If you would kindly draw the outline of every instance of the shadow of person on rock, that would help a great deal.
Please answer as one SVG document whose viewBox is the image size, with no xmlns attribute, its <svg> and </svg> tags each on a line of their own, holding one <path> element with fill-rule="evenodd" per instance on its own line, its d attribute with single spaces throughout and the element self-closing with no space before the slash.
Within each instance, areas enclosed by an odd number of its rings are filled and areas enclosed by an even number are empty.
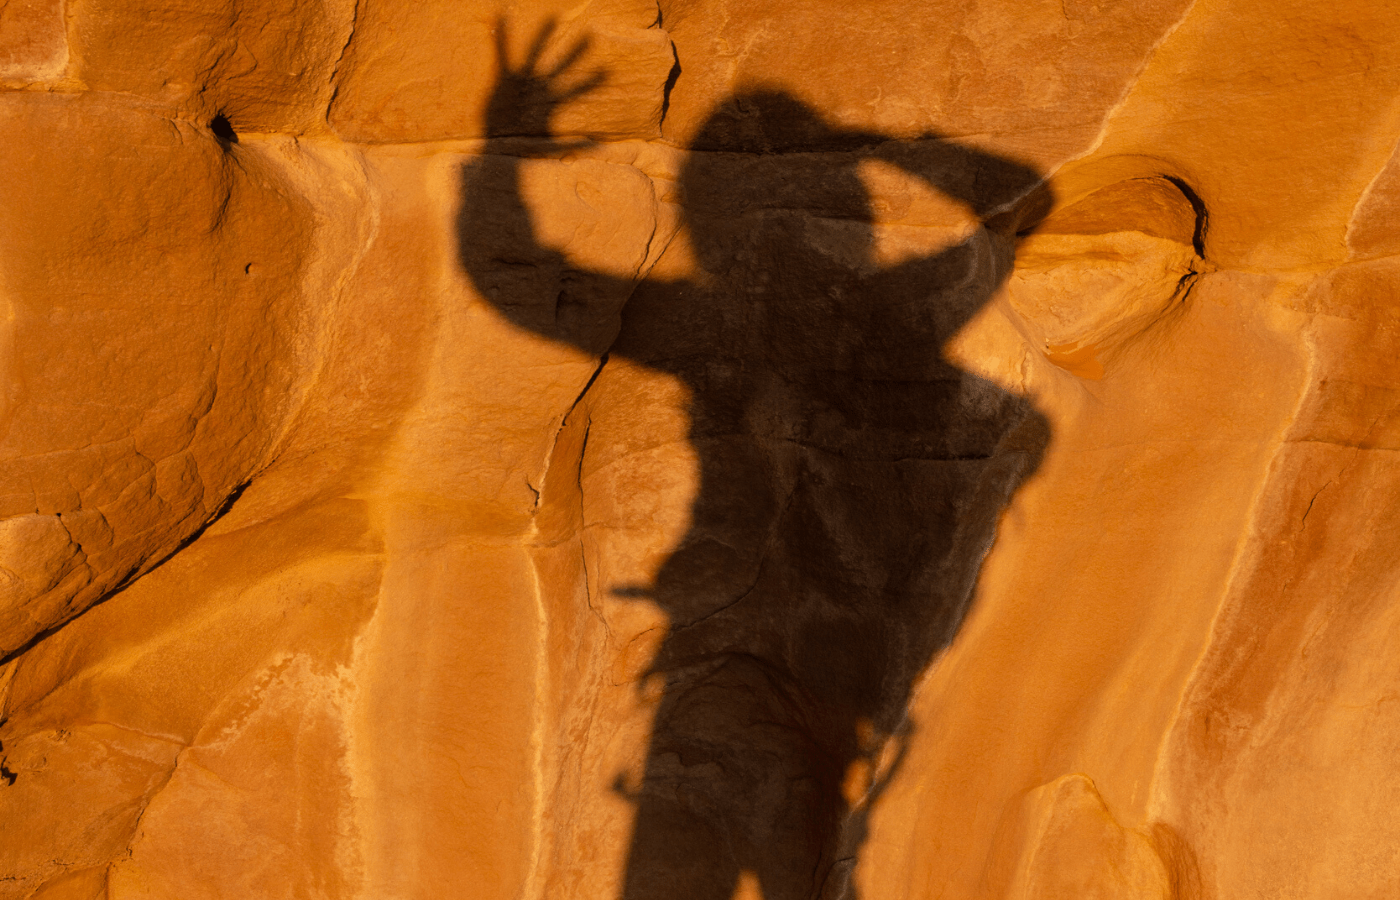
<svg viewBox="0 0 1400 900">
<path fill-rule="evenodd" d="M 678 379 L 692 392 L 690 435 L 701 473 L 689 530 L 651 584 L 620 592 L 654 601 L 669 617 L 669 630 L 649 671 L 665 680 L 636 806 L 623 900 L 730 900 L 743 877 L 756 882 L 766 900 L 842 895 L 865 831 L 865 813 L 899 760 L 914 682 L 958 629 L 1000 515 L 1016 487 L 1037 467 L 1050 431 L 1027 400 L 947 362 L 941 350 L 997 290 L 1011 269 L 1015 213 L 1042 182 L 1030 167 L 927 135 L 911 142 L 837 127 L 782 90 L 757 90 L 732 97 L 713 111 L 688 149 L 681 180 L 686 231 L 700 271 L 685 281 L 640 281 L 580 269 L 540 242 L 520 191 L 521 155 L 562 145 L 514 141 L 517 136 L 544 135 L 555 107 L 602 84 L 597 74 L 568 89 L 560 85 L 584 51 L 579 43 L 547 72 L 539 64 L 551 31 L 544 29 L 518 68 L 507 63 L 503 27 L 497 30 L 500 75 L 487 110 L 487 154 L 464 168 L 459 260 L 481 294 L 517 325 L 593 353 L 624 357 Z M 968 237 L 936 252 L 885 266 L 876 262 L 872 202 L 856 166 L 869 159 L 891 164 L 965 206 L 980 224 Z"/>
</svg>

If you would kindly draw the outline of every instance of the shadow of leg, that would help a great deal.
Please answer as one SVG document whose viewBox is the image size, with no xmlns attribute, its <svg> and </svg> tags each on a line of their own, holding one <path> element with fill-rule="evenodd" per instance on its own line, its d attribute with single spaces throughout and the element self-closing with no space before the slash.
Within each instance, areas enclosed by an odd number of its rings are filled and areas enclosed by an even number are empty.
<svg viewBox="0 0 1400 900">
<path fill-rule="evenodd" d="M 672 682 L 658 714 L 627 865 L 626 900 L 732 900 L 742 872 L 755 873 L 765 900 L 804 900 L 813 896 L 831 864 L 827 850 L 846 810 L 836 776 L 840 769 L 814 744 L 780 676 L 755 658 L 735 655 L 698 673 L 684 672 Z"/>
</svg>

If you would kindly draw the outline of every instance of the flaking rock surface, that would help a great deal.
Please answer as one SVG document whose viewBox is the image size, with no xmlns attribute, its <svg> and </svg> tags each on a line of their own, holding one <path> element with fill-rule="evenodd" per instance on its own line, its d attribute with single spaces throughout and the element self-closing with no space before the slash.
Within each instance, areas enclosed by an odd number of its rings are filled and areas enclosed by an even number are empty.
<svg viewBox="0 0 1400 900">
<path fill-rule="evenodd" d="M 878 0 L 868 3 L 711 0 L 0 0 L 0 900 L 254 897 L 710 900 L 1388 897 L 1399 871 L 1400 604 L 1400 386 L 1400 13 L 1384 3 L 1235 0 Z"/>
</svg>

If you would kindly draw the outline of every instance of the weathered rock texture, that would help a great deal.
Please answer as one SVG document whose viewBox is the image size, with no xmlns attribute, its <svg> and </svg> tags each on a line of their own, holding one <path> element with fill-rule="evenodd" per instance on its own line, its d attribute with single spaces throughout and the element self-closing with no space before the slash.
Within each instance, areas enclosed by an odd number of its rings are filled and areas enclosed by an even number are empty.
<svg viewBox="0 0 1400 900">
<path fill-rule="evenodd" d="M 465 0 L 0 0 L 0 898 L 617 898 L 621 900 L 1390 897 L 1400 866 L 1399 518 L 1400 452 L 1400 6 L 1275 0 L 603 1 L 486 4 Z"/>
</svg>

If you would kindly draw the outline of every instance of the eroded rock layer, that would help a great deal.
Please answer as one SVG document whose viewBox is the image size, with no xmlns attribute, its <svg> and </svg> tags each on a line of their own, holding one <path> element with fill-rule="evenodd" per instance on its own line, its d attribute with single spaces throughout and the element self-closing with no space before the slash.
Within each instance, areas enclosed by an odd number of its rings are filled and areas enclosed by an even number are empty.
<svg viewBox="0 0 1400 900">
<path fill-rule="evenodd" d="M 0 0 L 0 898 L 612 898 L 638 900 L 1387 896 L 1400 866 L 1394 766 L 1396 531 L 1387 513 L 1400 437 L 1400 149 L 1400 14 L 1386 4 L 1235 0 L 872 2 L 324 0 Z"/>
</svg>

